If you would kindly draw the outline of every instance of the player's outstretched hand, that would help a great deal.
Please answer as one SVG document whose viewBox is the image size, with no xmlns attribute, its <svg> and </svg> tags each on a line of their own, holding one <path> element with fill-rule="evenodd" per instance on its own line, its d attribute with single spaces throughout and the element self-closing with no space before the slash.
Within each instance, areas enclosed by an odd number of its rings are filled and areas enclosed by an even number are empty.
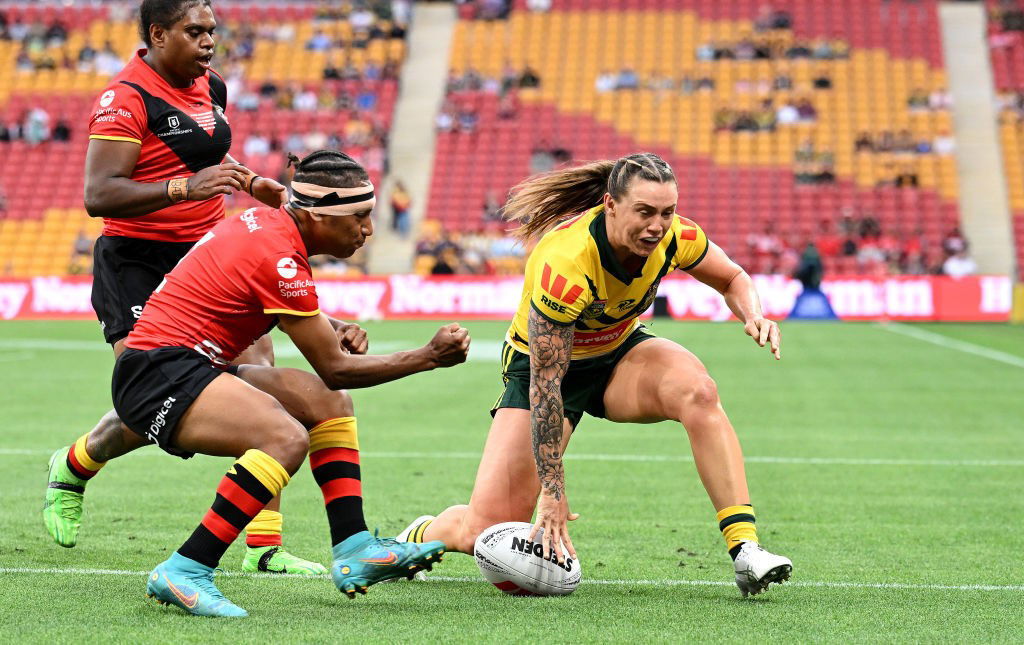
<svg viewBox="0 0 1024 645">
<path fill-rule="evenodd" d="M 283 204 L 286 198 L 287 194 L 286 188 L 278 182 L 272 179 L 265 177 L 260 177 L 253 182 L 252 189 L 252 196 L 269 207 L 278 208 Z"/>
<path fill-rule="evenodd" d="M 357 324 L 353 323 L 348 323 L 338 326 L 335 331 L 338 337 L 341 348 L 347 352 L 353 354 L 366 354 L 368 347 L 368 340 L 366 331 Z"/>
<path fill-rule="evenodd" d="M 202 201 L 221 194 L 229 194 L 234 191 L 241 191 L 245 185 L 248 172 L 243 166 L 235 163 L 223 163 L 202 169 L 188 179 L 188 188 L 187 199 L 191 201 Z"/>
<path fill-rule="evenodd" d="M 761 317 L 749 320 L 744 327 L 745 333 L 753 338 L 753 339 L 759 346 L 763 347 L 768 344 L 771 352 L 777 360 L 781 359 L 781 353 L 780 349 L 781 339 L 781 333 L 778 323 L 765 318 Z"/>
<path fill-rule="evenodd" d="M 452 323 L 441 328 L 430 341 L 427 346 L 439 367 L 449 367 L 466 361 L 470 344 L 470 339 L 468 330 L 457 323 Z"/>
<path fill-rule="evenodd" d="M 538 500 L 536 520 L 529 537 L 530 541 L 534 541 L 539 531 L 543 529 L 542 544 L 544 557 L 550 559 L 553 550 L 559 563 L 564 563 L 566 551 L 572 558 L 577 559 L 576 553 L 568 532 L 567 522 L 578 518 L 579 514 L 570 512 L 567 495 L 563 493 L 558 499 L 543 489 Z"/>
</svg>

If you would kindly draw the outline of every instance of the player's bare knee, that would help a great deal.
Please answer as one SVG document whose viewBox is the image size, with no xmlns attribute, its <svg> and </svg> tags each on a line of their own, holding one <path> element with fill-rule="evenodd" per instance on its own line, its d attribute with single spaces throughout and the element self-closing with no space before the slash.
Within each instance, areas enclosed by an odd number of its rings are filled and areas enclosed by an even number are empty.
<svg viewBox="0 0 1024 645">
<path fill-rule="evenodd" d="M 294 474 L 302 464 L 308 452 L 309 446 L 308 433 L 300 424 L 294 422 L 284 422 L 266 431 L 261 439 L 257 448 L 275 458 L 290 474 Z"/>
<path fill-rule="evenodd" d="M 705 373 L 681 386 L 675 399 L 681 403 L 680 420 L 689 412 L 717 407 L 719 403 L 719 397 L 716 382 L 707 374 Z"/>
<path fill-rule="evenodd" d="M 330 390 L 325 386 L 315 394 L 313 405 L 315 418 L 320 421 L 342 417 L 349 417 L 354 416 L 354 405 L 351 397 L 346 390 Z"/>
</svg>

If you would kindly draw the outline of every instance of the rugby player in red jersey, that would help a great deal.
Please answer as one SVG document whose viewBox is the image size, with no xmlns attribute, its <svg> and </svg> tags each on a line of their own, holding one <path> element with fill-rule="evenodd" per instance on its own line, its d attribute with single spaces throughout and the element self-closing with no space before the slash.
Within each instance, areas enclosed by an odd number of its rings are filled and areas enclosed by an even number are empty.
<svg viewBox="0 0 1024 645">
<path fill-rule="evenodd" d="M 335 325 L 320 309 L 307 257 L 318 253 L 349 258 L 372 233 L 373 187 L 364 168 L 341 152 L 317 151 L 298 163 L 292 185 L 293 199 L 280 209 L 255 208 L 217 225 L 201 239 L 153 292 L 115 365 L 112 386 L 115 409 L 130 429 L 174 455 L 196 453 L 237 458 L 218 486 L 214 503 L 185 544 L 149 574 L 147 594 L 197 615 L 246 616 L 246 612 L 225 598 L 213 584 L 214 568 L 237 535 L 284 486 L 309 454 L 312 473 L 323 493 L 333 546 L 331 573 L 337 588 L 351 597 L 378 581 L 411 576 L 440 559 L 444 543 L 403 543 L 371 536 L 363 519 L 357 432 L 351 397 L 340 388 L 366 387 L 465 361 L 469 346 L 468 331 L 454 323 L 441 328 L 429 343 L 420 349 L 380 356 L 350 354 L 340 346 Z M 317 372 L 252 365 L 231 365 L 237 356 L 275 325 L 287 334 Z"/>
<path fill-rule="evenodd" d="M 225 216 L 224 195 L 242 189 L 269 206 L 280 207 L 286 189 L 273 180 L 258 177 L 228 156 L 232 131 L 224 113 L 227 103 L 225 82 L 210 68 L 216 24 L 209 0 L 145 0 L 140 6 L 140 33 L 146 44 L 101 93 L 92 111 L 86 171 L 85 204 L 90 216 L 104 218 L 104 230 L 96 244 L 92 301 L 106 339 L 117 356 L 151 292 L 191 246 Z M 52 456 L 43 514 L 47 529 L 59 546 L 72 547 L 77 543 L 85 486 L 107 461 L 145 445 L 111 410 L 89 433 Z M 282 548 L 280 502 L 275 498 L 248 528 L 243 570 L 316 575 L 327 572 L 323 565 L 296 557 Z M 238 362 L 273 365 L 273 349 L 268 336 L 238 358 Z M 346 342 L 351 351 L 365 351 L 365 334 L 355 325 L 348 326 Z"/>
</svg>

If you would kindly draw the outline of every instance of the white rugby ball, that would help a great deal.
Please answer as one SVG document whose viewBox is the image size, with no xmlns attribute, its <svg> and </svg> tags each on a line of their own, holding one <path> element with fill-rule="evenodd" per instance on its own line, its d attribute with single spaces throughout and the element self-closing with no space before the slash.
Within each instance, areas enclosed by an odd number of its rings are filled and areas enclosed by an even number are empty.
<svg viewBox="0 0 1024 645">
<path fill-rule="evenodd" d="M 482 532 L 475 542 L 474 553 L 477 564 L 484 578 L 500 590 L 510 595 L 567 595 L 575 590 L 581 579 L 581 567 L 578 560 L 565 554 L 564 564 L 558 564 L 554 555 L 549 560 L 543 557 L 542 537 L 543 530 L 539 531 L 534 542 L 528 540 L 533 525 L 523 522 L 507 522 L 492 526 Z"/>
</svg>

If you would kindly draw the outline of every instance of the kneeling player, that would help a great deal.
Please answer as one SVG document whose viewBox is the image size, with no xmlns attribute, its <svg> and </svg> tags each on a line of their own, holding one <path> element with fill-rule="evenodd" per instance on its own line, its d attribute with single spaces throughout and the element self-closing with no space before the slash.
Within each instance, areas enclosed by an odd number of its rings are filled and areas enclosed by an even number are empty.
<svg viewBox="0 0 1024 645">
<path fill-rule="evenodd" d="M 644 153 L 550 173 L 525 182 L 504 210 L 508 218 L 524 222 L 520 230 L 525 240 L 544 234 L 529 258 L 521 304 L 510 328 L 502 357 L 504 390 L 492 410 L 493 420 L 469 504 L 451 507 L 436 517 L 419 517 L 398 539 L 443 540 L 450 549 L 472 554 L 475 539 L 487 526 L 508 521 L 529 521 L 535 510 L 548 554 L 553 550 L 561 561 L 563 545 L 575 557 L 566 522 L 570 516 L 562 458 L 573 431 L 585 413 L 618 422 L 647 423 L 670 420 L 680 422 L 688 434 L 697 470 L 717 514 L 717 521 L 734 564 L 735 580 L 743 595 L 756 594 L 791 576 L 791 561 L 759 546 L 738 438 L 720 402 L 714 382 L 697 356 L 670 340 L 653 337 L 638 319 L 652 303 L 661 277 L 678 268 L 720 292 L 749 335 L 780 359 L 778 325 L 764 318 L 753 280 L 710 241 L 697 225 L 675 213 L 679 189 L 672 169 L 656 155 Z"/>
<path fill-rule="evenodd" d="M 364 169 L 342 152 L 318 151 L 299 162 L 292 185 L 293 199 L 281 209 L 259 208 L 216 225 L 174 268 L 149 300 L 113 370 L 114 408 L 128 426 L 172 454 L 198 453 L 238 458 L 218 486 L 214 503 L 188 540 L 149 575 L 147 593 L 196 615 L 245 616 L 246 612 L 226 599 L 213 584 L 214 568 L 238 534 L 287 483 L 309 453 L 312 472 L 323 493 L 331 532 L 334 583 L 350 597 L 377 582 L 413 574 L 439 560 L 445 546 L 440 542 L 416 545 L 371 537 L 363 520 L 356 426 L 349 397 L 336 389 L 377 385 L 419 372 L 464 362 L 469 346 L 468 332 L 455 324 L 444 326 L 424 348 L 382 356 L 355 355 L 343 351 L 330 320 L 321 313 L 307 259 L 312 253 L 348 257 L 372 234 L 373 188 Z M 233 358 L 275 325 L 287 333 L 320 377 L 298 370 L 258 366 L 230 367 Z"/>
</svg>

